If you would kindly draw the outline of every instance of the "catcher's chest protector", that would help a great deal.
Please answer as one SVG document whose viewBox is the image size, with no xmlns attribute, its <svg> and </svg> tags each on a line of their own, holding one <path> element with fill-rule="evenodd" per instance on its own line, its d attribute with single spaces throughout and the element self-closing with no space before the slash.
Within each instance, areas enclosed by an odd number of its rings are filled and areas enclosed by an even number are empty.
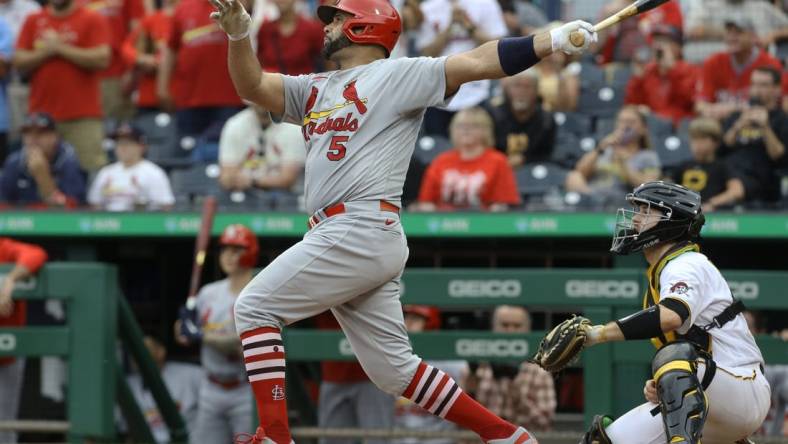
<svg viewBox="0 0 788 444">
<path fill-rule="evenodd" d="M 643 309 L 656 305 L 660 302 L 660 275 L 665 266 L 672 260 L 687 252 L 699 252 L 700 248 L 697 244 L 689 242 L 677 245 L 673 250 L 669 252 L 655 264 L 649 267 L 647 274 L 649 286 L 644 295 L 643 305 Z M 669 343 L 673 342 L 679 339 L 685 339 L 695 344 L 702 350 L 710 352 L 711 344 L 711 339 L 708 333 L 704 331 L 695 329 L 690 329 L 686 335 L 681 335 L 676 332 L 663 333 L 656 337 L 651 339 L 652 344 L 658 349 Z"/>
</svg>

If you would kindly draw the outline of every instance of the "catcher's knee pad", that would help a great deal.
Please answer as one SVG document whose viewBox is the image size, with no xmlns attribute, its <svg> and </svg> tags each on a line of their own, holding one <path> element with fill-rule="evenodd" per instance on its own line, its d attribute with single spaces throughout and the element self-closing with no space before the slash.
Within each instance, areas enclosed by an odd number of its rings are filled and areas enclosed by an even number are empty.
<svg viewBox="0 0 788 444">
<path fill-rule="evenodd" d="M 662 417 L 667 437 L 668 443 L 682 443 L 695 444 L 699 443 L 708 410 L 707 400 L 697 375 L 697 362 L 698 356 L 694 346 L 687 342 L 676 342 L 665 345 L 657 352 L 652 363 L 652 372 L 656 385 Z"/>
<path fill-rule="evenodd" d="M 612 444 L 612 442 L 604 429 L 613 421 L 612 417 L 605 415 L 596 415 L 593 419 L 591 426 L 585 434 L 579 444 Z"/>
</svg>

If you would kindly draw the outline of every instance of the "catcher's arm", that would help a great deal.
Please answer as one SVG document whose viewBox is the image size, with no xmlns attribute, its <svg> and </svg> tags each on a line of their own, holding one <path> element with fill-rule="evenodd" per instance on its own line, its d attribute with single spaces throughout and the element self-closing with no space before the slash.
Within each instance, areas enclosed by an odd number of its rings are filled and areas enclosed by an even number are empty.
<svg viewBox="0 0 788 444">
<path fill-rule="evenodd" d="M 669 308 L 661 303 L 655 306 L 640 311 L 619 320 L 602 325 L 594 325 L 590 327 L 587 334 L 586 347 L 607 342 L 641 339 L 649 339 L 657 336 L 662 333 L 670 332 L 679 329 L 689 314 L 688 312 L 680 314 L 676 311 L 686 310 L 682 303 L 671 299 L 662 301 L 673 308 Z"/>
</svg>

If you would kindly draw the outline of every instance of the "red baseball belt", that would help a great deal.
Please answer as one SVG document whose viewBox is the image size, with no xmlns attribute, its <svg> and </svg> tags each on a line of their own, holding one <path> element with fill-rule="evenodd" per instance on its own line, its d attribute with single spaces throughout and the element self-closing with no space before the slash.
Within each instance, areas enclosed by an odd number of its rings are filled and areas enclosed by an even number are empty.
<svg viewBox="0 0 788 444">
<path fill-rule="evenodd" d="M 322 221 L 336 215 L 344 213 L 347 211 L 344 203 L 339 203 L 334 205 L 324 208 L 315 212 L 307 221 L 307 225 L 310 230 Z M 379 207 L 380 211 L 393 212 L 391 213 L 399 214 L 400 208 L 390 202 L 383 200 L 379 200 Z"/>
</svg>

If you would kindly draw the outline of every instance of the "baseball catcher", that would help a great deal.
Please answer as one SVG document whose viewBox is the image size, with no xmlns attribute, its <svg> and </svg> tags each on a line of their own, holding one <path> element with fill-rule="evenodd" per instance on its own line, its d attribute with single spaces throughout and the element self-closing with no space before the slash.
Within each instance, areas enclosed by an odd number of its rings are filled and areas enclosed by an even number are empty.
<svg viewBox="0 0 788 444">
<path fill-rule="evenodd" d="M 744 304 L 736 300 L 720 272 L 701 251 L 697 241 L 705 219 L 698 194 L 682 186 L 659 181 L 641 184 L 626 199 L 632 208 L 619 208 L 611 251 L 619 255 L 642 251 L 649 265 L 647 272 L 648 288 L 644 296 L 643 309 L 619 320 L 602 325 L 594 325 L 583 316 L 576 316 L 563 322 L 548 333 L 541 343 L 534 361 L 549 371 L 558 371 L 573 361 L 584 348 L 603 343 L 616 341 L 650 339 L 657 350 L 652 362 L 652 378 L 645 382 L 644 393 L 647 402 L 633 409 L 614 421 L 608 416 L 596 416 L 580 444 L 635 444 L 696 443 L 713 444 L 747 443 L 747 437 L 760 426 L 770 405 L 770 387 L 763 374 L 764 361 L 743 316 Z"/>
</svg>

